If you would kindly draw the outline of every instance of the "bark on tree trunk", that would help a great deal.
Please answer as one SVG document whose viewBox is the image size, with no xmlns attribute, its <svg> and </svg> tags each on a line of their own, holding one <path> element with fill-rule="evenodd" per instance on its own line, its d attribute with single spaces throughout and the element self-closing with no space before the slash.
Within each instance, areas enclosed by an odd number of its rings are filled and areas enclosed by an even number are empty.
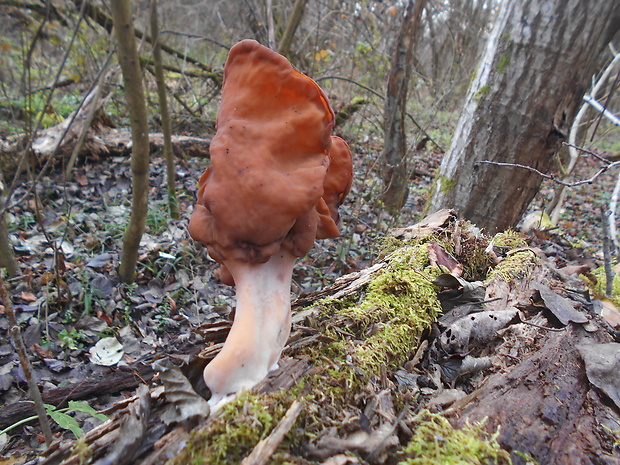
<svg viewBox="0 0 620 465">
<path fill-rule="evenodd" d="M 296 0 L 292 11 L 287 23 L 286 28 L 283 34 L 277 51 L 280 54 L 288 57 L 295 33 L 301 21 L 308 0 Z"/>
<path fill-rule="evenodd" d="M 135 43 L 131 9 L 131 3 L 127 0 L 114 0 L 110 3 L 112 12 L 119 59 L 123 75 L 128 111 L 131 121 L 133 146 L 131 159 L 132 179 L 132 206 L 130 219 L 123 237 L 123 247 L 119 272 L 120 279 L 124 282 L 133 282 L 137 260 L 139 243 L 145 228 L 148 203 L 148 192 L 149 148 L 147 114 L 139 58 Z"/>
<path fill-rule="evenodd" d="M 153 0 L 152 4 L 151 23 L 151 33 L 154 39 L 153 54 L 155 73 L 163 136 L 164 141 L 163 150 L 164 157 L 166 161 L 167 177 L 168 206 L 171 217 L 176 219 L 180 218 L 180 214 L 176 191 L 176 172 L 174 156 L 172 145 L 172 133 L 170 117 L 167 100 L 167 91 L 164 74 L 163 61 L 161 54 L 158 13 L 158 4 L 157 0 Z"/>
<path fill-rule="evenodd" d="M 5 209 L 6 199 L 1 188 L 0 191 L 0 268 L 5 268 L 7 273 L 8 277 L 14 277 L 20 273 L 20 269 L 9 240 L 9 234 Z M 2 178 L 0 173 L 0 175 L 0 185 Z"/>
<path fill-rule="evenodd" d="M 468 95 L 449 150 L 442 162 L 430 200 L 430 212 L 449 206 L 480 226 L 492 232 L 516 225 L 540 186 L 542 179 L 527 170 L 480 164 L 483 160 L 523 164 L 545 172 L 552 166 L 552 155 L 560 146 L 581 102 L 582 97 L 597 67 L 597 59 L 604 48 L 620 28 L 620 3 L 603 0 L 584 2 L 577 0 L 517 0 L 503 3 Z"/>
<path fill-rule="evenodd" d="M 403 20 L 396 43 L 387 87 L 387 94 L 385 102 L 385 126 L 384 147 L 382 156 L 383 162 L 383 183 L 384 187 L 383 200 L 388 210 L 392 215 L 396 215 L 405 203 L 408 192 L 408 172 L 406 152 L 405 118 L 408 88 L 411 72 L 413 47 L 425 0 L 417 0 L 417 2 L 410 0 L 407 7 L 406 15 Z"/>
</svg>

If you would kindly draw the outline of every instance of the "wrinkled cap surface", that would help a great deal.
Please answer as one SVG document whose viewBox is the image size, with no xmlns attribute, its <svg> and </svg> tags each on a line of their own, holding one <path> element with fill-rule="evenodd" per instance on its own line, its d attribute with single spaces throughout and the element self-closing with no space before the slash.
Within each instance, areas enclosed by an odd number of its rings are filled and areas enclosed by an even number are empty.
<svg viewBox="0 0 620 465">
<path fill-rule="evenodd" d="M 207 246 L 210 254 L 216 261 L 236 260 L 264 263 L 283 246 L 296 256 L 303 256 L 309 251 L 315 238 L 334 237 L 338 235 L 338 205 L 349 190 L 352 175 L 350 151 L 344 140 L 330 136 L 334 121 L 334 113 L 324 93 L 314 81 L 295 70 L 286 58 L 252 40 L 243 40 L 231 49 L 225 66 L 222 99 L 217 118 L 217 132 L 211 143 L 211 165 L 200 178 L 197 203 L 190 220 L 190 235 Z"/>
</svg>

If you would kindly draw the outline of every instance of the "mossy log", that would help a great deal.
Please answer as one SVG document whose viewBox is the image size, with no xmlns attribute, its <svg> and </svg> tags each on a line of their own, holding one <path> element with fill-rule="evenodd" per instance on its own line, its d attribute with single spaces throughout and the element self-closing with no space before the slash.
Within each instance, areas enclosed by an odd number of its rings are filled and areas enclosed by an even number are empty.
<svg viewBox="0 0 620 465">
<path fill-rule="evenodd" d="M 307 464 L 576 463 L 619 463 L 615 432 L 620 430 L 619 408 L 589 381 L 577 343 L 597 344 L 613 340 L 608 327 L 593 312 L 581 283 L 558 272 L 539 251 L 530 249 L 518 234 L 509 232 L 488 238 L 450 211 L 441 211 L 418 225 L 393 232 L 381 259 L 370 268 L 341 278 L 331 287 L 297 300 L 294 306 L 293 330 L 279 368 L 254 390 L 242 394 L 208 418 L 195 418 L 178 423 L 162 421 L 171 409 L 183 410 L 183 401 L 167 399 L 163 386 L 155 386 L 118 406 L 118 415 L 78 440 L 55 444 L 45 455 L 42 464 L 112 463 L 159 464 L 227 464 L 244 463 Z M 573 298 L 560 300 L 581 316 L 573 319 L 587 323 L 561 324 L 541 299 L 542 285 Z M 200 372 L 208 360 L 197 359 L 178 370 L 200 393 Z M 219 327 L 209 332 L 208 358 L 215 354 L 226 333 Z M 129 418 L 138 414 L 146 428 L 127 429 Z M 118 437 L 133 433 L 128 447 L 119 446 Z"/>
</svg>

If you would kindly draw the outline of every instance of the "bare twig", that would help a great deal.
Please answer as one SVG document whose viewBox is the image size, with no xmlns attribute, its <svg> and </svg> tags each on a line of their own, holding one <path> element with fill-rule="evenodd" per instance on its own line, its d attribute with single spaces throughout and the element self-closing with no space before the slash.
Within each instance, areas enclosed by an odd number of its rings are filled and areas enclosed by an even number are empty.
<svg viewBox="0 0 620 465">
<path fill-rule="evenodd" d="M 78 155 L 82 148 L 98 107 L 97 103 L 101 100 L 104 92 L 104 85 L 97 85 L 95 88 L 93 93 L 89 93 L 84 99 L 92 98 L 92 102 L 90 102 L 90 106 L 87 111 L 81 130 L 75 145 L 67 163 L 65 170 L 65 179 L 70 181 L 72 170 L 77 159 Z M 102 70 L 106 68 L 111 55 L 110 53 L 104 63 Z"/>
<path fill-rule="evenodd" d="M 19 175 L 24 168 L 28 154 L 30 153 L 32 142 L 35 139 L 37 131 L 41 128 L 45 111 L 41 111 L 40 115 L 33 130 L 31 131 L 30 136 L 25 144 L 25 148 L 22 153 L 18 162 L 15 176 L 10 186 L 7 191 L 7 199 L 9 199 L 16 188 L 19 180 Z M 74 29 L 68 45 L 62 58 L 60 64 L 53 82 L 55 83 L 59 82 L 66 63 L 75 40 L 78 35 L 84 16 L 83 8 L 80 12 L 79 17 Z M 47 108 L 51 102 L 55 87 L 52 85 L 52 89 L 49 93 L 43 108 Z"/>
<path fill-rule="evenodd" d="M 383 100 L 385 100 L 385 96 L 374 90 L 354 80 L 348 78 L 337 76 L 325 76 L 314 80 L 318 83 L 325 80 L 339 80 L 351 83 L 365 90 Z M 407 112 L 406 115 L 411 121 L 424 135 L 424 136 L 429 138 L 429 141 L 433 143 L 437 148 L 443 152 L 445 151 L 417 122 L 410 113 Z"/>
<path fill-rule="evenodd" d="M 563 174 L 563 180 L 567 181 L 575 168 L 580 156 L 580 152 L 588 153 L 598 158 L 600 158 L 591 152 L 587 151 L 576 146 L 579 132 L 588 111 L 589 106 L 585 102 L 579 110 L 573 121 L 569 132 L 568 143 L 563 144 L 568 147 L 569 159 L 566 167 L 558 163 Z M 546 210 L 554 224 L 559 220 L 561 208 L 566 194 L 565 186 L 557 186 L 554 196 Z M 610 75 L 620 61 L 620 55 L 616 54 L 611 62 L 605 69 L 599 78 L 594 83 L 590 92 L 591 98 L 595 99 L 602 87 L 607 81 Z M 587 103 L 586 95 L 584 99 Z"/>
<path fill-rule="evenodd" d="M 563 145 L 589 155 L 605 164 L 609 163 L 609 159 L 597 154 L 597 153 L 591 150 L 586 149 L 570 143 L 564 142 L 563 141 Z"/>
<path fill-rule="evenodd" d="M 620 126 L 620 118 L 617 116 L 604 105 L 597 100 L 593 97 L 588 95 L 584 95 L 583 100 L 586 102 L 600 113 L 600 118 L 599 116 L 598 122 L 604 116 L 612 123 L 617 126 Z"/>
<path fill-rule="evenodd" d="M 66 125 L 56 143 L 53 150 L 51 150 L 43 167 L 39 169 L 37 175 L 26 190 L 19 199 L 13 201 L 8 205 L 8 200 L 12 195 L 17 184 L 19 171 L 17 170 L 11 186 L 12 190 L 5 194 L 7 199 L 7 203 L 4 207 L 0 209 L 0 215 L 3 215 L 9 209 L 21 203 L 26 197 L 30 195 L 40 180 L 47 172 L 56 156 L 57 153 L 72 128 L 75 121 L 80 115 L 81 110 L 88 102 L 89 97 L 96 86 L 97 86 L 102 74 L 105 70 L 105 64 L 101 69 L 83 98 L 80 102 L 75 110 L 61 125 Z M 32 138 L 27 140 L 27 145 L 32 146 L 36 141 L 34 132 Z"/>
<path fill-rule="evenodd" d="M 620 78 L 620 69 L 619 69 L 609 92 L 605 103 L 602 107 L 602 109 L 595 106 L 593 102 L 589 101 L 587 102 L 594 106 L 600 113 L 590 139 L 591 143 L 593 141 L 597 130 L 601 120 L 602 120 L 603 116 L 607 116 L 609 119 L 609 113 L 607 109 L 609 105 L 611 99 L 614 94 L 616 87 Z M 614 124 L 618 125 L 617 118 Z M 616 54 L 616 59 L 618 56 Z"/>
<path fill-rule="evenodd" d="M 154 40 L 153 49 L 153 53 L 155 73 L 163 137 L 164 141 L 163 152 L 166 163 L 168 202 L 169 211 L 172 218 L 178 219 L 180 215 L 175 183 L 176 181 L 176 174 L 175 163 L 171 139 L 171 123 L 167 100 L 167 89 L 165 84 L 165 80 L 163 66 L 163 60 L 161 55 L 158 12 L 158 7 L 157 0 L 151 0 L 151 33 Z"/>
<path fill-rule="evenodd" d="M 542 177 L 553 181 L 559 184 L 569 187 L 574 187 L 586 184 L 591 184 L 604 173 L 610 169 L 620 165 L 620 161 L 610 163 L 607 165 L 600 168 L 594 175 L 587 179 L 573 182 L 566 182 L 556 176 L 544 173 L 532 167 L 515 163 L 506 163 L 485 160 L 478 162 L 481 164 L 486 164 L 503 167 L 510 167 L 524 169 L 531 171 Z"/>
<path fill-rule="evenodd" d="M 271 460 L 273 454 L 286 435 L 294 425 L 304 405 L 299 401 L 295 401 L 287 411 L 268 437 L 259 442 L 248 456 L 243 459 L 240 465 L 263 465 L 267 463 Z"/>
<path fill-rule="evenodd" d="M 9 325 L 9 330 L 16 351 L 19 358 L 20 364 L 29 388 L 29 394 L 34 403 L 35 409 L 38 416 L 47 447 L 49 447 L 53 439 L 50 425 L 40 391 L 33 377 L 32 369 L 21 334 L 20 328 L 16 318 L 12 304 L 9 298 L 7 288 L 1 274 L 0 275 L 0 299 L 5 310 Z"/>
<path fill-rule="evenodd" d="M 221 75 L 213 71 L 211 67 L 192 57 L 182 52 L 178 51 L 163 43 L 160 43 L 161 50 L 182 60 L 188 62 L 209 73 L 208 76 L 216 85 L 221 86 Z M 85 13 L 107 31 L 111 34 L 113 21 L 111 17 L 100 8 L 92 2 L 86 2 L 83 0 L 73 0 L 78 5 L 87 4 Z M 140 30 L 134 28 L 135 36 L 140 39 L 144 38 L 148 43 L 153 44 L 153 39 Z"/>
<path fill-rule="evenodd" d="M 162 35 L 168 34 L 172 35 L 176 35 L 182 37 L 191 38 L 203 41 L 206 41 L 216 45 L 226 50 L 230 50 L 230 47 L 210 38 L 204 36 L 187 33 L 180 32 L 171 30 L 163 30 L 159 33 Z"/>
</svg>

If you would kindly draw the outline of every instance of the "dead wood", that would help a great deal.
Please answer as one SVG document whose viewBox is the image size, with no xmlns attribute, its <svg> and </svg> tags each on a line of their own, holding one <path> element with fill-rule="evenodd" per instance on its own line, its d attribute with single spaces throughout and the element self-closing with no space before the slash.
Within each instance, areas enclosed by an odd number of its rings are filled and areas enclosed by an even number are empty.
<svg viewBox="0 0 620 465">
<path fill-rule="evenodd" d="M 566 331 L 549 333 L 542 348 L 506 372 L 497 373 L 488 379 L 469 403 L 453 410 L 456 424 L 460 426 L 487 418 L 487 427 L 493 430 L 499 428 L 499 441 L 507 450 L 535 457 L 538 463 L 587 464 L 620 464 L 620 457 L 613 453 L 615 440 L 611 432 L 618 429 L 618 409 L 588 382 L 583 361 L 577 349 L 578 344 L 586 340 L 593 342 L 606 342 L 610 340 L 609 335 L 600 330 L 592 334 L 575 325 L 568 327 Z M 517 458 L 514 463 L 526 463 Z"/>
<path fill-rule="evenodd" d="M 253 390 L 253 396 L 225 413 L 219 411 L 202 420 L 165 424 L 161 417 L 170 401 L 161 387 L 150 388 L 151 412 L 135 455 L 127 464 L 187 463 L 196 453 L 212 463 L 260 463 L 277 458 L 290 463 L 349 463 L 342 458 L 348 455 L 352 463 L 373 464 L 395 463 L 406 459 L 406 444 L 416 433 L 423 410 L 440 411 L 457 428 L 486 419 L 482 427 L 490 439 L 495 433 L 504 451 L 496 463 L 507 463 L 508 451 L 513 464 L 525 464 L 533 458 L 539 463 L 610 464 L 620 463 L 614 432 L 620 430 L 620 410 L 588 377 L 578 346 L 586 341 L 590 346 L 613 341 L 603 321 L 593 314 L 587 299 L 574 297 L 587 294 L 577 281 L 562 282 L 553 266 L 537 259 L 531 250 L 515 243 L 512 247 L 500 246 L 489 257 L 489 272 L 496 271 L 496 276 L 488 282 L 467 283 L 461 279 L 441 280 L 440 295 L 447 312 L 417 346 L 405 348 L 409 362 L 395 366 L 384 364 L 374 373 L 358 359 L 358 348 L 365 345 L 381 327 L 397 324 L 394 320 L 364 325 L 363 300 L 376 279 L 392 271 L 396 263 L 403 264 L 403 251 L 417 248 L 429 233 L 449 250 L 447 239 L 467 248 L 472 242 L 464 222 L 457 223 L 453 213 L 446 210 L 412 227 L 395 232 L 395 236 L 412 240 L 368 269 L 343 277 L 324 291 L 304 296 L 294 303 L 293 330 L 279 368 Z M 86 434 L 83 444 L 92 458 L 100 461 L 113 454 L 113 446 L 127 421 L 131 404 L 140 400 L 138 396 L 121 404 L 115 418 Z M 237 426 L 250 423 L 259 435 L 251 445 L 217 446 L 238 456 L 215 459 L 209 446 L 234 437 Z M 41 464 L 76 463 L 71 441 L 54 445 Z M 200 331 L 211 344 L 203 353 L 212 356 L 218 351 L 229 325 L 221 324 Z M 282 427 L 267 430 L 252 412 L 253 401 L 272 414 Z M 358 314 L 339 314 L 343 299 L 357 303 Z M 606 392 L 617 389 L 615 374 L 604 378 Z M 563 322 L 555 316 L 559 309 L 566 311 L 569 305 L 575 313 Z M 491 240 L 478 239 L 481 251 L 493 246 Z M 386 292 L 403 292 L 401 284 L 392 284 Z M 458 261 L 466 261 L 466 255 L 453 253 Z M 373 350 L 401 350 L 388 345 Z M 431 247 L 436 260 L 442 249 Z M 417 274 L 431 273 L 429 265 Z"/>
<path fill-rule="evenodd" d="M 102 112 L 95 116 L 90 130 L 86 133 L 83 145 L 79 153 L 79 157 L 97 160 L 111 156 L 130 156 L 132 147 L 131 134 L 129 128 L 117 128 L 111 127 L 112 123 Z M 79 124 L 80 120 L 77 118 L 66 134 L 67 126 L 65 122 L 41 132 L 33 143 L 30 162 L 32 166 L 40 166 L 51 156 L 55 154 L 59 163 L 63 158 L 68 159 L 74 148 L 82 128 Z M 210 139 L 188 136 L 173 135 L 171 140 L 174 154 L 180 157 L 185 156 L 203 158 L 209 158 Z M 0 160 L 8 180 L 14 175 L 24 136 L 13 136 L 8 139 L 0 142 Z M 149 133 L 150 153 L 162 152 L 164 146 L 163 133 Z"/>
<path fill-rule="evenodd" d="M 118 156 L 124 156 L 130 154 L 131 150 L 131 135 L 129 129 L 114 129 L 110 128 L 97 135 L 98 140 L 105 149 L 104 154 Z M 209 158 L 209 153 L 210 139 L 186 136 L 173 135 L 171 141 L 175 155 L 203 158 Z M 162 152 L 164 143 L 162 133 L 149 133 L 149 139 L 151 148 L 151 152 Z"/>
<path fill-rule="evenodd" d="M 141 382 L 151 380 L 155 373 L 149 365 L 137 366 L 131 371 L 122 371 L 97 380 L 88 379 L 68 386 L 47 391 L 42 394 L 44 403 L 64 408 L 70 400 L 78 400 L 91 398 L 95 396 L 110 394 L 116 394 L 122 391 L 130 391 L 136 389 Z M 17 402 L 2 407 L 0 415 L 0 429 L 11 425 L 24 418 L 34 415 L 34 407 L 29 403 Z"/>
<path fill-rule="evenodd" d="M 130 392 L 135 389 L 141 384 L 150 382 L 155 374 L 150 362 L 142 360 L 127 367 L 113 370 L 96 379 L 91 378 L 59 388 L 42 392 L 43 402 L 61 408 L 66 407 L 69 401 L 86 399 L 128 391 Z M 0 412 L 0 429 L 5 428 L 23 419 L 35 415 L 34 407 L 29 403 L 18 402 L 1 407 Z M 186 348 L 186 354 L 197 354 L 202 347 L 194 346 Z"/>
<path fill-rule="evenodd" d="M 268 437 L 258 443 L 252 451 L 241 463 L 241 465 L 264 465 L 270 461 L 277 448 L 287 434 L 293 426 L 303 408 L 303 403 L 296 401 L 289 408 L 284 416 Z"/>
</svg>

